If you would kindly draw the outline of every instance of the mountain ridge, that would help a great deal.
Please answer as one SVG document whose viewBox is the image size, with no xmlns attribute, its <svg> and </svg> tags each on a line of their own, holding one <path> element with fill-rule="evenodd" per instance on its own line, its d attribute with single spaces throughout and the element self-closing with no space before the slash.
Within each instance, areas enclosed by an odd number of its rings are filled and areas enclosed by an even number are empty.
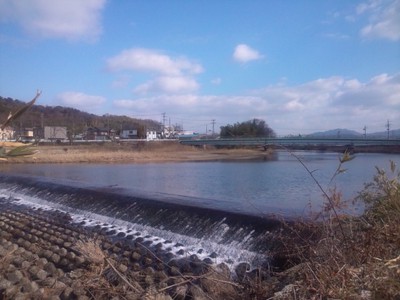
<svg viewBox="0 0 400 300">
<path fill-rule="evenodd" d="M 84 132 L 86 128 L 90 127 L 107 128 L 116 130 L 129 129 L 136 129 L 138 132 L 138 136 L 142 138 L 146 137 L 146 129 L 155 129 L 160 127 L 160 123 L 149 119 L 138 119 L 122 115 L 115 115 L 107 114 L 102 116 L 89 113 L 74 108 L 59 106 L 46 106 L 35 103 L 28 111 L 15 121 L 13 121 L 12 126 L 19 129 L 26 128 L 41 128 L 45 126 L 63 126 L 67 127 L 69 132 L 77 134 Z M 26 103 L 16 99 L 0 97 L 0 120 L 6 120 L 10 112 L 14 112 Z"/>
<path fill-rule="evenodd" d="M 332 137 L 339 138 L 361 138 L 365 136 L 365 134 L 356 131 L 343 128 L 337 128 L 335 129 L 334 129 L 323 131 L 316 132 L 306 135 L 308 137 L 327 137 L 334 138 Z M 366 133 L 366 137 L 369 138 L 383 139 L 387 139 L 388 135 L 388 131 L 382 131 L 378 132 Z M 400 129 L 393 129 L 395 130 L 390 130 L 389 135 L 390 139 L 399 139 L 400 137 Z"/>
</svg>

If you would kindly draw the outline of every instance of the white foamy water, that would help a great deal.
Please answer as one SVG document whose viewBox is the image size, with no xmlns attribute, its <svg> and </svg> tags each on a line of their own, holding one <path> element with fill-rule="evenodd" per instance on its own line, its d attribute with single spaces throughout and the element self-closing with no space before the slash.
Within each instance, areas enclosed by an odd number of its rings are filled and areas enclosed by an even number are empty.
<svg viewBox="0 0 400 300">
<path fill-rule="evenodd" d="M 135 239 L 139 237 L 143 238 L 142 243 L 148 244 L 150 248 L 160 243 L 162 249 L 171 253 L 177 258 L 187 257 L 194 254 L 200 259 L 211 258 L 214 264 L 225 263 L 233 271 L 236 266 L 242 262 L 248 263 L 254 268 L 259 266 L 266 261 L 266 257 L 257 253 L 244 249 L 243 246 L 251 237 L 252 231 L 241 242 L 235 241 L 225 244 L 215 242 L 229 229 L 228 225 L 221 223 L 222 230 L 216 231 L 212 238 L 202 239 L 196 238 L 149 226 L 130 222 L 86 211 L 47 201 L 36 197 L 30 196 L 6 189 L 0 189 L 0 197 L 4 198 L 16 205 L 23 205 L 35 209 L 40 209 L 48 211 L 58 210 L 68 213 L 71 217 L 73 223 L 89 227 L 99 226 L 108 230 L 113 230 L 116 232 L 111 236 L 116 236 L 120 233 L 127 235 L 133 235 Z"/>
</svg>

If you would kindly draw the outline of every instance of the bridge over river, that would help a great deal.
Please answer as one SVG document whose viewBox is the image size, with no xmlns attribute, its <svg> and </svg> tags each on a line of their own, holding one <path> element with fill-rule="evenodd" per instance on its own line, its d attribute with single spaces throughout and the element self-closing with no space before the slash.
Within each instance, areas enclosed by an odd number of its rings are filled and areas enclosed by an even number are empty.
<svg viewBox="0 0 400 300">
<path fill-rule="evenodd" d="M 181 140 L 180 144 L 202 146 L 206 145 L 219 146 L 255 146 L 267 148 L 272 147 L 283 147 L 301 149 L 319 149 L 321 150 L 334 148 L 339 149 L 349 149 L 351 150 L 364 148 L 374 149 L 378 148 L 397 149 L 396 153 L 400 148 L 400 139 L 376 139 L 354 138 L 307 138 L 298 137 L 294 138 L 235 138 L 201 139 L 195 139 Z"/>
</svg>

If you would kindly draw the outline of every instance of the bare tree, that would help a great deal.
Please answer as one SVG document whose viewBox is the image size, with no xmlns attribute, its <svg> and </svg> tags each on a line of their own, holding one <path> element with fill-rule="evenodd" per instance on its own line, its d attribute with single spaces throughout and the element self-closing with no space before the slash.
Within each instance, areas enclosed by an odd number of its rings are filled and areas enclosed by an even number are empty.
<svg viewBox="0 0 400 300">
<path fill-rule="evenodd" d="M 41 91 L 38 90 L 35 97 L 29 102 L 12 114 L 11 111 L 6 121 L 0 127 L 3 131 L 6 126 L 7 126 L 13 121 L 20 117 L 23 114 L 31 107 L 32 107 L 41 94 Z"/>
<path fill-rule="evenodd" d="M 6 160 L 11 157 L 22 156 L 26 156 L 35 154 L 37 152 L 36 150 L 32 150 L 29 145 L 24 145 L 26 146 L 18 146 L 6 152 L 6 148 L 2 146 L 0 146 L 0 160 Z M 29 108 L 33 106 L 36 101 L 41 94 L 41 91 L 38 90 L 35 97 L 29 102 L 15 112 L 14 113 L 10 113 L 7 119 L 0 127 L 3 131 L 6 126 L 7 126 L 13 121 L 15 120 L 25 113 Z"/>
</svg>

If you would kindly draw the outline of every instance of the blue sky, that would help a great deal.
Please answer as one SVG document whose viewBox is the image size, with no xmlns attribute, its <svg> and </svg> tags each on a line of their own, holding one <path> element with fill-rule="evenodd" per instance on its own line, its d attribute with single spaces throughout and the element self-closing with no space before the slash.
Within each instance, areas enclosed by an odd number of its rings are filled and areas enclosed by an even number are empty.
<svg viewBox="0 0 400 300">
<path fill-rule="evenodd" d="M 101 115 L 108 113 L 162 121 L 163 112 L 168 124 L 180 124 L 184 129 L 205 133 L 215 119 L 215 130 L 222 126 L 257 118 L 265 120 L 279 135 L 302 134 L 337 128 L 346 128 L 361 131 L 367 125 L 367 132 L 384 131 L 388 119 L 393 128 L 400 128 L 400 0 L 363 0 L 359 1 L 339 0 L 311 1 L 249 0 L 178 0 L 143 0 L 139 1 L 117 0 L 0 0 L 0 96 L 29 101 L 38 89 L 44 91 L 37 104 L 53 106 L 62 105 Z"/>
</svg>

